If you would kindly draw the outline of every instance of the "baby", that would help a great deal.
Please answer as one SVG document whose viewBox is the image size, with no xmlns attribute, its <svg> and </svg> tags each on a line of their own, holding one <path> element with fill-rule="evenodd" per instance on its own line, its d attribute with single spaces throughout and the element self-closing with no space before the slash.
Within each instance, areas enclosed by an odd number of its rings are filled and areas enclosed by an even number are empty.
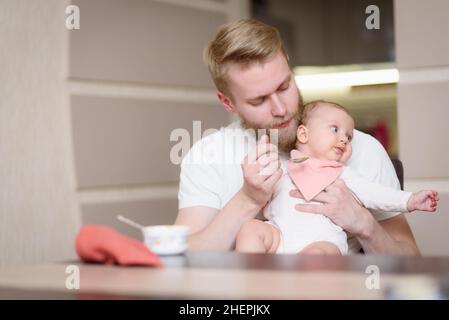
<svg viewBox="0 0 449 320">
<path fill-rule="evenodd" d="M 244 252 L 283 253 L 295 254 L 299 253 L 348 254 L 347 237 L 345 231 L 323 215 L 300 212 L 294 209 L 299 200 L 290 196 L 289 191 L 296 188 L 300 191 L 306 201 L 310 201 L 318 194 L 338 178 L 342 179 L 353 193 L 354 197 L 364 206 L 377 211 L 402 212 L 418 210 L 435 212 L 438 199 L 437 191 L 422 191 L 415 193 L 405 192 L 370 182 L 359 176 L 344 164 L 350 157 L 352 152 L 351 143 L 354 127 L 354 121 L 345 108 L 337 104 L 323 101 L 317 101 L 305 105 L 297 132 L 296 150 L 291 151 L 291 160 L 287 161 L 285 173 L 276 185 L 272 199 L 264 209 L 263 214 L 268 221 L 251 220 L 243 225 L 237 236 L 236 250 Z"/>
</svg>

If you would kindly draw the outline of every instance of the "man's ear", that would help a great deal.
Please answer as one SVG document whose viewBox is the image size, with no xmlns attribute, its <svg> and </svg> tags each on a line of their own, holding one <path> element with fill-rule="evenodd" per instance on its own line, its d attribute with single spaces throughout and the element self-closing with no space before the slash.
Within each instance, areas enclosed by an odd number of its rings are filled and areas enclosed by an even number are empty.
<svg viewBox="0 0 449 320">
<path fill-rule="evenodd" d="M 217 92 L 216 93 L 218 98 L 223 105 L 226 110 L 227 111 L 231 113 L 235 113 L 236 111 L 234 107 L 233 107 L 231 102 L 229 98 L 225 96 L 222 92 L 217 90 Z"/>
<path fill-rule="evenodd" d="M 300 143 L 304 144 L 308 142 L 308 129 L 304 125 L 300 125 L 297 130 L 297 139 Z"/>
</svg>

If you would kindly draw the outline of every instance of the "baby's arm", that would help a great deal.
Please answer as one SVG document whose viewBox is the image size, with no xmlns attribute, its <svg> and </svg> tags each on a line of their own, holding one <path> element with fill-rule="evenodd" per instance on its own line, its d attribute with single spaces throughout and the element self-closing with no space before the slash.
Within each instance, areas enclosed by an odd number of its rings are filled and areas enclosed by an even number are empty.
<svg viewBox="0 0 449 320">
<path fill-rule="evenodd" d="M 345 182 L 348 187 L 362 203 L 366 207 L 374 210 L 394 212 L 410 212 L 415 210 L 430 211 L 435 211 L 438 199 L 438 195 L 436 191 L 421 191 L 417 193 L 406 192 L 371 182 L 359 176 L 355 171 L 348 167 L 346 167 L 340 177 Z"/>
</svg>

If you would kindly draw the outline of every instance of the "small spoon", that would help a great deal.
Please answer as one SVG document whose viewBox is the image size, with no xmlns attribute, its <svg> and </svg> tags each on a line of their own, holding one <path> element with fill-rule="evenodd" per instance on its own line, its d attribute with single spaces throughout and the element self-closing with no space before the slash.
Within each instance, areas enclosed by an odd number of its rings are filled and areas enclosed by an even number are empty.
<svg viewBox="0 0 449 320">
<path fill-rule="evenodd" d="M 299 158 L 291 158 L 290 161 L 292 161 L 294 163 L 300 163 L 305 161 L 310 158 L 308 157 L 303 157 Z"/>
<path fill-rule="evenodd" d="M 117 215 L 117 219 L 135 228 L 142 230 L 144 229 L 144 226 L 131 220 L 120 215 Z"/>
</svg>

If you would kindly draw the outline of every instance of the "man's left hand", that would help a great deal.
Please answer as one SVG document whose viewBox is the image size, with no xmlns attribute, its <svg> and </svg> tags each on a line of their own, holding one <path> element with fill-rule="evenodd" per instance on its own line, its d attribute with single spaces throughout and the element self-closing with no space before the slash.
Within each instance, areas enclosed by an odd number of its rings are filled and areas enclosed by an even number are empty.
<svg viewBox="0 0 449 320">
<path fill-rule="evenodd" d="M 296 204 L 295 209 L 299 211 L 319 214 L 323 214 L 330 219 L 337 225 L 346 231 L 358 236 L 362 236 L 368 233 L 369 223 L 370 219 L 372 219 L 371 213 L 365 208 L 360 205 L 354 197 L 352 193 L 346 185 L 341 179 L 337 179 L 337 180 L 316 196 L 313 201 L 321 202 L 323 204 Z M 290 190 L 290 196 L 297 198 L 303 198 L 299 190 Z"/>
</svg>

